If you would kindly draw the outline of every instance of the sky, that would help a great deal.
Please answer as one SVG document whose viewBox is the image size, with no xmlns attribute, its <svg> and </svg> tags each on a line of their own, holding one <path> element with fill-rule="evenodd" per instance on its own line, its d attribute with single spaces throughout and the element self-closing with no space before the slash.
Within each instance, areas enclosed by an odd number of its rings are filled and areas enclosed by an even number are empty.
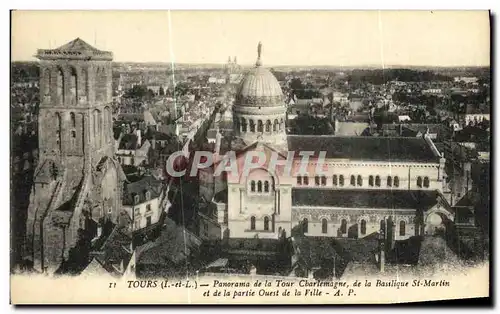
<svg viewBox="0 0 500 314">
<path fill-rule="evenodd" d="M 489 13 L 484 11 L 164 11 L 13 11 L 12 18 L 11 57 L 13 61 L 36 60 L 33 56 L 38 48 L 53 49 L 79 37 L 99 49 L 113 52 L 115 61 L 124 62 L 224 63 L 229 56 L 237 56 L 239 64 L 251 64 L 255 62 L 258 41 L 262 42 L 262 58 L 264 65 L 269 65 L 392 66 L 396 65 L 419 66 L 488 66 L 490 62 L 490 34 Z"/>
</svg>

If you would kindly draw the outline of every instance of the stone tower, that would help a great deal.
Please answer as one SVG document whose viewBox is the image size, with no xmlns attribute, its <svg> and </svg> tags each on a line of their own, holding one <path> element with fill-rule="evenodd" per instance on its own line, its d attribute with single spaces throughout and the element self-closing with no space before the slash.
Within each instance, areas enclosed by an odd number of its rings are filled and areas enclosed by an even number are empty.
<svg viewBox="0 0 500 314">
<path fill-rule="evenodd" d="M 70 249 L 82 241 L 95 236 L 104 217 L 115 220 L 121 203 L 121 182 L 124 176 L 121 169 L 114 159 L 114 141 L 112 131 L 112 53 L 98 50 L 78 38 L 58 48 L 53 50 L 39 49 L 36 56 L 40 61 L 40 82 L 39 141 L 40 161 L 35 172 L 34 183 L 31 194 L 27 221 L 26 258 L 32 261 L 35 270 L 44 271 L 57 269 L 63 261 L 69 260 Z"/>
</svg>

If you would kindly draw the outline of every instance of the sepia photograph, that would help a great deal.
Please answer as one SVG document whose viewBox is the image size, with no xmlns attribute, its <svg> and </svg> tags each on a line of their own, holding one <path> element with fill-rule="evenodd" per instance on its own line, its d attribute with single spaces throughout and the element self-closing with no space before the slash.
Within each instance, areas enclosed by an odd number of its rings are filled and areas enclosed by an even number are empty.
<svg viewBox="0 0 500 314">
<path fill-rule="evenodd" d="M 10 303 L 17 304 L 384 304 L 477 298 L 490 299 L 491 205 L 491 88 L 490 45 L 492 17 L 489 11 L 341 11 L 337 10 L 295 11 L 168 10 L 158 11 L 45 11 L 11 10 L 10 110 Z"/>
</svg>

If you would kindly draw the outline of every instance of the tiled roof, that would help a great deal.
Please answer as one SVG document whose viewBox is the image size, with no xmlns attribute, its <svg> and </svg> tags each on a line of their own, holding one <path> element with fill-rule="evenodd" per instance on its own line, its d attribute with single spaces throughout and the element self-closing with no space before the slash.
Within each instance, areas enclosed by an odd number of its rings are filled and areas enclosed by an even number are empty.
<svg viewBox="0 0 500 314">
<path fill-rule="evenodd" d="M 139 197 L 139 203 L 145 202 L 146 198 L 146 192 L 150 192 L 150 199 L 158 198 L 161 194 L 162 186 L 162 182 L 158 180 L 151 176 L 143 176 L 140 180 L 127 184 L 124 192 L 123 199 L 123 205 L 134 205 L 134 198 L 137 194 Z"/>
<path fill-rule="evenodd" d="M 420 208 L 427 209 L 438 203 L 438 193 L 434 191 L 386 190 L 365 190 L 363 189 L 349 190 L 338 189 L 340 190 L 303 188 L 294 188 L 292 191 L 292 206 L 317 206 L 349 208 L 370 208 L 403 209 L 415 209 Z"/>
<path fill-rule="evenodd" d="M 305 135 L 288 135 L 288 149 L 291 151 L 326 151 L 326 158 L 333 158 L 368 161 L 419 162 L 423 163 L 434 162 L 438 162 L 438 157 L 436 157 L 428 144 L 423 138 L 407 137 L 374 137 L 356 136 L 352 137 Z"/>
</svg>

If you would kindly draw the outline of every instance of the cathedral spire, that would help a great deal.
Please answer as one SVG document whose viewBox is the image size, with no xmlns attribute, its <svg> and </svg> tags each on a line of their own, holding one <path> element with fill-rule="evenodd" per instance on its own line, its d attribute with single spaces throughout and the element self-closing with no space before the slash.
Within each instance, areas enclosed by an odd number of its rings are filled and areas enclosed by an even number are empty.
<svg viewBox="0 0 500 314">
<path fill-rule="evenodd" d="M 262 66 L 261 56 L 262 50 L 262 44 L 260 41 L 257 48 L 258 57 L 256 62 L 256 66 Z"/>
</svg>

